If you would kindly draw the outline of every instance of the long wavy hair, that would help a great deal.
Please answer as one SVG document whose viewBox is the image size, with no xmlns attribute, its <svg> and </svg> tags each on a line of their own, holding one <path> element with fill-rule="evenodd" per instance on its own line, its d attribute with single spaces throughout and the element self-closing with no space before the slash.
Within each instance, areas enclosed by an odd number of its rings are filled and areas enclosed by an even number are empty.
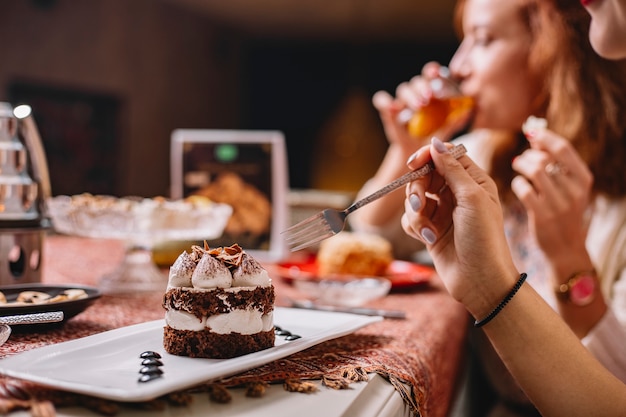
<svg viewBox="0 0 626 417">
<path fill-rule="evenodd" d="M 603 59 L 592 48 L 588 37 L 590 16 L 577 0 L 514 0 L 519 8 L 519 15 L 531 34 L 528 68 L 542 83 L 541 95 L 537 98 L 538 108 L 534 110 L 534 115 L 545 117 L 551 130 L 570 140 L 594 175 L 594 192 L 614 197 L 626 196 L 626 174 L 623 169 L 626 158 L 626 60 L 614 61 Z M 510 194 L 510 182 L 513 176 L 510 164 L 511 158 L 528 146 L 520 132 L 515 132 L 517 139 L 515 148 L 494 154 L 492 175 L 498 184 L 503 195 Z M 456 27 L 462 37 L 461 24 L 463 11 L 466 0 L 459 0 L 456 5 L 455 16 Z"/>
</svg>

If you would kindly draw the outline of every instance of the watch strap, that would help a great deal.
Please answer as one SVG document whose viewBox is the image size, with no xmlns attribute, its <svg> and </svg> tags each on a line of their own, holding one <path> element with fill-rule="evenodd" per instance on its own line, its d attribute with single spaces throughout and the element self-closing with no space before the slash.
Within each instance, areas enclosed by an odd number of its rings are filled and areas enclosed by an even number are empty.
<svg viewBox="0 0 626 417">
<path fill-rule="evenodd" d="M 567 281 L 556 288 L 557 297 L 564 301 L 570 302 L 576 305 L 581 306 L 587 305 L 593 301 L 595 297 L 595 292 L 597 284 L 597 274 L 595 270 L 589 270 L 587 271 L 582 271 L 572 274 Z M 581 284 L 585 287 L 580 288 Z M 573 295 L 573 291 L 577 293 Z"/>
</svg>

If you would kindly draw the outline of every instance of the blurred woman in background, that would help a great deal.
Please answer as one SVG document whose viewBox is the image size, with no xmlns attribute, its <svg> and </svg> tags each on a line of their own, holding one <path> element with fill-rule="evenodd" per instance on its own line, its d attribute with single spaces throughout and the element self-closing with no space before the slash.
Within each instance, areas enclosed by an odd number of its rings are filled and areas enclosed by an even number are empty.
<svg viewBox="0 0 626 417">
<path fill-rule="evenodd" d="M 471 132 L 454 140 L 466 144 L 470 156 L 489 172 L 497 185 L 504 213 L 503 225 L 516 268 L 528 273 L 528 281 L 552 308 L 556 310 L 589 350 L 617 377 L 626 382 L 626 261 L 626 178 L 619 169 L 626 156 L 626 123 L 622 116 L 626 107 L 626 75 L 623 62 L 611 62 L 597 56 L 592 50 L 588 36 L 600 44 L 603 25 L 593 23 L 589 34 L 589 16 L 578 2 L 572 1 L 515 0 L 506 2 L 494 0 L 461 0 L 457 6 L 457 17 L 462 29 L 463 39 L 449 66 L 452 77 L 458 81 L 463 94 L 472 97 L 475 105 L 470 124 Z M 395 97 L 377 92 L 374 99 L 390 143 L 389 149 L 376 175 L 363 187 L 362 194 L 387 183 L 405 171 L 404 161 L 430 137 L 412 138 L 398 116 L 407 107 L 417 110 L 432 98 L 427 81 L 441 72 L 436 64 L 428 64 L 420 76 L 399 86 Z M 473 338 L 487 375 L 499 397 L 491 415 L 533 415 L 535 411 L 504 367 L 481 332 L 473 332 Z M 418 249 L 421 243 L 405 239 L 399 227 L 405 195 L 398 193 L 351 215 L 353 229 L 379 233 L 392 240 L 400 257 Z M 525 137 L 520 128 L 530 115 L 546 118 L 548 128 L 531 128 Z M 607 7 L 608 0 L 597 0 L 588 6 Z M 452 138 L 451 132 L 439 132 L 446 141 Z"/>
</svg>

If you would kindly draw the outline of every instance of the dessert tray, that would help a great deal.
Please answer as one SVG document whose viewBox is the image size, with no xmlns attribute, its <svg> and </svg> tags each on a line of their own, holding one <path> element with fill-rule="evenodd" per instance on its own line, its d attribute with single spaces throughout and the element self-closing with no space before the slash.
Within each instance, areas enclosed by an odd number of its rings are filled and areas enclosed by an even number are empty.
<svg viewBox="0 0 626 417">
<path fill-rule="evenodd" d="M 25 284 L 21 285 L 16 285 L 0 286 L 0 292 L 6 297 L 6 302 L 0 303 L 0 316 L 9 316 L 14 315 L 62 311 L 64 322 L 80 313 L 95 302 L 101 295 L 97 288 L 77 284 L 73 285 L 55 285 L 33 284 Z M 16 301 L 20 295 L 27 292 L 45 293 L 49 295 L 50 299 L 45 301 L 34 303 L 21 303 Z M 79 297 L 63 300 L 62 297 L 66 291 L 81 291 L 83 295 Z M 24 324 L 18 326 L 22 328 L 33 326 L 42 327 L 46 324 Z M 51 323 L 54 325 L 58 323 Z"/>
<path fill-rule="evenodd" d="M 52 219 L 55 230 L 61 233 L 96 238 L 134 239 L 143 242 L 156 243 L 171 240 L 185 240 L 212 239 L 220 237 L 232 213 L 232 209 L 229 205 L 212 202 L 204 197 L 190 198 L 183 200 L 168 200 L 163 198 L 117 197 L 102 195 L 81 194 L 72 196 L 60 195 L 47 200 L 47 210 Z"/>
<path fill-rule="evenodd" d="M 175 356 L 164 352 L 162 340 L 164 321 L 159 320 L 126 327 L 75 340 L 30 350 L 4 359 L 0 363 L 0 374 L 31 381 L 57 389 L 85 394 L 97 397 L 124 402 L 146 401 L 171 392 L 191 387 L 200 383 L 236 374 L 262 365 L 298 352 L 328 340 L 349 334 L 369 324 L 382 320 L 382 318 L 343 313 L 284 308 L 276 307 L 274 315 L 274 324 L 302 337 L 293 340 L 277 335 L 274 347 L 232 359 L 203 359 Z M 161 357 L 163 373 L 161 377 L 143 383 L 139 382 L 141 363 L 140 354 L 148 351 L 157 352 Z"/>
<path fill-rule="evenodd" d="M 72 196 L 62 195 L 49 198 L 46 202 L 47 211 L 52 220 L 55 231 L 65 234 L 90 238 L 119 239 L 126 242 L 126 256 L 115 272 L 102 277 L 99 286 L 103 293 L 128 293 L 142 291 L 164 291 L 167 281 L 152 259 L 152 248 L 158 243 L 170 241 L 190 241 L 213 240 L 221 236 L 232 213 L 232 207 L 226 204 L 216 203 L 204 197 L 189 197 L 183 200 L 168 200 L 163 198 L 117 197 L 84 193 Z"/>
</svg>

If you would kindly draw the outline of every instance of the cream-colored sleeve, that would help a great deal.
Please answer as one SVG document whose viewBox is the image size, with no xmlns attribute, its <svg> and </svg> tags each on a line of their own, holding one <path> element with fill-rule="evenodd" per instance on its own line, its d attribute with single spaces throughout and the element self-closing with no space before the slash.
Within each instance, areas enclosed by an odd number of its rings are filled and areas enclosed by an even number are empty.
<svg viewBox="0 0 626 417">
<path fill-rule="evenodd" d="M 582 339 L 583 345 L 612 373 L 623 382 L 626 383 L 626 329 L 622 323 L 618 320 L 613 310 L 609 309 L 587 336 Z"/>
<path fill-rule="evenodd" d="M 614 200 L 600 196 L 596 199 L 593 216 L 587 239 L 587 248 L 602 280 L 602 291 L 607 303 L 608 309 L 603 317 L 581 341 L 599 361 L 616 376 L 626 383 L 626 199 Z"/>
</svg>

